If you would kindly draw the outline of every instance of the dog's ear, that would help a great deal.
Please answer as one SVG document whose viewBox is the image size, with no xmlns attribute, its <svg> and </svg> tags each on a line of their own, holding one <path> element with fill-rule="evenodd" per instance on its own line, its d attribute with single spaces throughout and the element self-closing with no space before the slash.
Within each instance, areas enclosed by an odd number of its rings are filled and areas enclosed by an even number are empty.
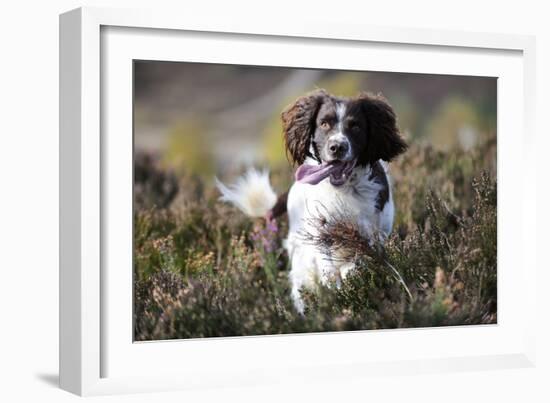
<svg viewBox="0 0 550 403">
<path fill-rule="evenodd" d="M 325 90 L 319 89 L 299 98 L 292 104 L 286 107 L 281 114 L 283 126 L 283 130 L 287 156 L 290 156 L 294 164 L 302 164 L 307 156 L 311 156 L 310 151 L 311 138 L 315 130 L 315 119 L 320 107 L 325 99 L 328 95 Z"/>
<path fill-rule="evenodd" d="M 368 163 L 371 164 L 381 159 L 385 161 L 390 161 L 398 155 L 406 151 L 407 145 L 401 136 L 397 123 L 395 112 L 386 99 L 380 94 L 376 95 L 368 93 L 362 93 L 357 98 L 365 115 L 367 123 L 367 144 L 365 154 L 360 157 L 360 162 L 364 164 Z"/>
</svg>

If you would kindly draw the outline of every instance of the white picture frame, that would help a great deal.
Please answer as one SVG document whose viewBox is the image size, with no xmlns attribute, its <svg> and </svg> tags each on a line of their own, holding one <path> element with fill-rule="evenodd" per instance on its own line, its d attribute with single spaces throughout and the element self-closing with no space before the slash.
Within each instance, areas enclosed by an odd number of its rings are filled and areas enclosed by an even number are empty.
<svg viewBox="0 0 550 403">
<path fill-rule="evenodd" d="M 407 374 L 427 372 L 525 367 L 535 365 L 534 319 L 521 312 L 534 312 L 536 289 L 535 243 L 525 235 L 535 233 L 535 211 L 529 208 L 527 192 L 508 192 L 506 183 L 521 183 L 522 189 L 536 189 L 536 176 L 522 177 L 511 165 L 529 161 L 534 151 L 534 95 L 535 87 L 534 38 L 529 36 L 425 30 L 289 20 L 284 23 L 264 20 L 215 19 L 157 11 L 80 8 L 60 16 L 60 386 L 78 395 L 89 395 L 273 383 L 353 378 L 375 374 Z M 291 65 L 279 52 L 281 47 L 307 49 L 315 46 L 328 47 L 336 51 L 381 52 L 382 56 L 368 62 L 369 68 L 413 72 L 484 75 L 500 72 L 499 79 L 499 317 L 497 325 L 447 328 L 250 337 L 135 343 L 131 341 L 131 284 L 128 270 L 108 270 L 114 260 L 124 267 L 131 263 L 131 217 L 123 214 L 131 181 L 131 150 L 127 135 L 131 129 L 131 76 L 127 76 L 129 59 L 142 57 L 162 60 L 189 60 L 248 64 Z M 295 59 L 296 66 L 334 68 L 350 65 L 329 65 L 310 54 L 306 60 Z M 221 41 L 232 44 L 230 53 L 206 51 Z M 421 56 L 404 67 L 396 57 L 405 52 Z M 317 354 L 320 346 L 336 348 L 345 353 L 334 356 Z M 521 301 L 511 301 L 511 286 L 520 288 Z M 244 52 L 244 47 L 258 45 L 272 51 Z M 444 347 L 446 343 L 461 340 L 457 347 Z M 468 56 L 476 64 L 458 63 Z M 180 43 L 189 46 L 183 59 Z M 107 240 L 122 240 L 115 249 Z M 514 234 L 505 233 L 502 229 L 514 229 Z M 353 348 L 365 345 L 360 354 Z M 139 50 L 134 39 L 139 35 Z"/>
</svg>

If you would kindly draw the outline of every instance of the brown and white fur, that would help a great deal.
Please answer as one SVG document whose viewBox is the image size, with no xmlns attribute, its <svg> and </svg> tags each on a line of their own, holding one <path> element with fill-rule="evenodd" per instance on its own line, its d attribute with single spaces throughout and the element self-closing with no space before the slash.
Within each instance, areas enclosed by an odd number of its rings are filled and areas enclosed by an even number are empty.
<svg viewBox="0 0 550 403">
<path fill-rule="evenodd" d="M 406 150 L 407 146 L 400 135 L 393 109 L 381 95 L 362 93 L 352 98 L 335 97 L 323 90 L 317 90 L 299 98 L 282 112 L 283 132 L 288 155 L 294 164 L 299 165 L 295 182 L 290 189 L 280 200 L 285 200 L 289 218 L 289 232 L 284 243 L 291 265 L 289 276 L 293 301 L 298 312 L 304 313 L 304 305 L 300 292 L 302 287 L 313 288 L 317 280 L 324 284 L 339 283 L 354 267 L 354 262 L 338 260 L 338 250 L 332 251 L 332 258 L 312 244 L 304 241 L 304 234 L 316 235 L 319 215 L 326 217 L 343 213 L 357 223 L 362 234 L 369 239 L 383 241 L 390 233 L 393 225 L 394 209 L 390 180 L 387 170 L 387 162 Z M 223 200 L 232 202 L 248 215 L 255 216 L 265 215 L 271 219 L 285 210 L 274 199 L 267 172 L 250 171 L 233 186 L 227 187 L 218 182 Z M 259 193 L 267 197 L 258 197 Z"/>
</svg>

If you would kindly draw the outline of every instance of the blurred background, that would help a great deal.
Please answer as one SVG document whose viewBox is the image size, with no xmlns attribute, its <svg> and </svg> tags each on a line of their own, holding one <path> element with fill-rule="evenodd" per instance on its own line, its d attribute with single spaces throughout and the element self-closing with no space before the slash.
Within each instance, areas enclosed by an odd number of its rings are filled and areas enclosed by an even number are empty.
<svg viewBox="0 0 550 403">
<path fill-rule="evenodd" d="M 134 131 L 136 152 L 154 155 L 164 168 L 169 168 L 177 174 L 193 174 L 204 178 L 225 172 L 236 171 L 244 166 L 252 164 L 274 168 L 288 164 L 284 150 L 280 118 L 281 110 L 299 96 L 318 87 L 323 88 L 336 95 L 352 96 L 361 91 L 382 92 L 396 111 L 400 128 L 409 142 L 429 144 L 435 148 L 444 151 L 457 147 L 468 150 L 489 137 L 496 135 L 496 78 L 402 73 L 340 71 L 286 68 L 148 61 L 136 61 L 134 65 Z"/>
</svg>

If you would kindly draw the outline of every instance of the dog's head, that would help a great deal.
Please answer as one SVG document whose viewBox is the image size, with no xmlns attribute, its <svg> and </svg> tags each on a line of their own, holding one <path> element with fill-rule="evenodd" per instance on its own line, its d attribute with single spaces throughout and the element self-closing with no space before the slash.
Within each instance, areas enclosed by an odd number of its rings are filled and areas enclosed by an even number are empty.
<svg viewBox="0 0 550 403">
<path fill-rule="evenodd" d="M 407 146 L 400 135 L 394 111 L 383 96 L 364 93 L 352 98 L 333 97 L 324 90 L 317 90 L 297 99 L 282 112 L 283 129 L 287 153 L 294 163 L 301 165 L 309 157 L 317 161 L 321 167 L 301 166 L 297 172 L 297 179 L 308 177 L 307 183 L 317 183 L 329 175 L 332 185 L 338 186 L 343 184 L 355 166 L 372 164 L 381 159 L 389 161 L 406 150 Z"/>
</svg>

